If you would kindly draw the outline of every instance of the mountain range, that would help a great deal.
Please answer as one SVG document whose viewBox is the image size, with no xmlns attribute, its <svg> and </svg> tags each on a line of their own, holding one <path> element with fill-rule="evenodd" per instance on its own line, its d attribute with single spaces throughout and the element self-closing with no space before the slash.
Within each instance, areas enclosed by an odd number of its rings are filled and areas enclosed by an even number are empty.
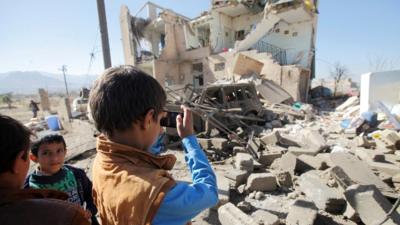
<svg viewBox="0 0 400 225">
<path fill-rule="evenodd" d="M 65 88 L 64 79 L 62 74 L 51 73 L 35 71 L 15 71 L 11 72 L 0 73 L 0 94 L 5 93 L 12 92 L 16 94 L 32 94 L 37 93 L 39 88 L 43 88 L 50 93 L 59 92 L 65 92 Z M 98 77 L 95 75 L 73 75 L 67 74 L 66 77 L 69 91 L 76 91 L 83 87 L 90 87 L 94 81 Z"/>
</svg>

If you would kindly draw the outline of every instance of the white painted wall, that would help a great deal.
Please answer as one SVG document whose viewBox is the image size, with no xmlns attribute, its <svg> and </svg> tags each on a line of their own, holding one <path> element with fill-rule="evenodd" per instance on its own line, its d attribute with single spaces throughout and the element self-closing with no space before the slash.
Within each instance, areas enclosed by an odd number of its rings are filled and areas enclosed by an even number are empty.
<svg viewBox="0 0 400 225">
<path fill-rule="evenodd" d="M 279 29 L 279 33 L 275 32 L 272 32 L 265 37 L 264 39 L 266 42 L 286 50 L 287 60 L 288 64 L 297 64 L 301 65 L 306 68 L 309 68 L 310 57 L 313 57 L 310 54 L 313 40 L 312 33 L 313 21 L 308 21 L 306 22 L 296 23 L 290 25 L 284 22 L 280 22 L 276 29 Z M 293 36 L 293 32 L 297 32 L 297 36 Z M 289 30 L 288 34 L 283 33 Z"/>
<path fill-rule="evenodd" d="M 377 109 L 374 103 L 379 100 L 390 110 L 391 110 L 394 105 L 400 103 L 400 70 L 393 71 L 377 72 L 363 74 L 361 75 L 360 98 L 360 113 L 368 111 L 376 111 Z"/>
</svg>

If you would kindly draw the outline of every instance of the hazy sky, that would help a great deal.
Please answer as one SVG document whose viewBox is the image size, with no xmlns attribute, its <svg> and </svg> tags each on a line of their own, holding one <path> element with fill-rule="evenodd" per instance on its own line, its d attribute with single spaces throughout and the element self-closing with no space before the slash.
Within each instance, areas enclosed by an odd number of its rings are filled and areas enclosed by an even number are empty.
<svg viewBox="0 0 400 225">
<path fill-rule="evenodd" d="M 99 74 L 103 69 L 96 0 L 0 0 L 0 72 L 34 70 L 50 72 L 56 72 L 64 64 L 68 65 L 68 73 L 77 74 Z M 345 65 L 354 77 L 371 70 L 374 66 L 370 62 L 384 62 L 383 69 L 400 69 L 400 0 L 320 0 L 318 29 L 317 34 L 317 59 L 316 63 L 317 77 L 327 76 L 334 63 L 338 61 Z M 119 20 L 120 5 L 126 4 L 133 15 L 147 0 L 105 0 L 110 44 L 112 65 L 124 64 L 121 40 Z M 185 15 L 192 18 L 209 9 L 210 0 L 154 0 L 155 3 Z M 94 50 L 96 58 L 89 71 L 90 53 Z"/>
</svg>

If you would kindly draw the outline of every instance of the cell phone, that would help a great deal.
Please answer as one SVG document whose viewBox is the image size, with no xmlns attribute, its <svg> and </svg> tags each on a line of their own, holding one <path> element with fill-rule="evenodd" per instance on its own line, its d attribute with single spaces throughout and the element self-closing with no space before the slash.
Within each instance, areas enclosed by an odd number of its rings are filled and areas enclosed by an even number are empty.
<svg viewBox="0 0 400 225">
<path fill-rule="evenodd" d="M 183 114 L 179 112 L 166 111 L 167 113 L 167 115 L 160 120 L 160 125 L 163 127 L 169 127 L 176 128 L 177 124 L 176 123 L 176 118 L 180 113 L 183 117 Z"/>
</svg>

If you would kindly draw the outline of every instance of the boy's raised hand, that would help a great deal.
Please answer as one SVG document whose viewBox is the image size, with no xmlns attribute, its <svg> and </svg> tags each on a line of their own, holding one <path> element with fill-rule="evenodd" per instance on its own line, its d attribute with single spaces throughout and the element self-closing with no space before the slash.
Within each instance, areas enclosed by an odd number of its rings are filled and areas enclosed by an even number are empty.
<svg viewBox="0 0 400 225">
<path fill-rule="evenodd" d="M 181 109 L 183 110 L 183 117 L 182 119 L 182 115 L 178 115 L 176 119 L 177 126 L 177 130 L 178 134 L 181 138 L 184 138 L 193 134 L 194 132 L 193 128 L 192 113 L 190 109 L 187 106 L 181 105 Z"/>
</svg>

